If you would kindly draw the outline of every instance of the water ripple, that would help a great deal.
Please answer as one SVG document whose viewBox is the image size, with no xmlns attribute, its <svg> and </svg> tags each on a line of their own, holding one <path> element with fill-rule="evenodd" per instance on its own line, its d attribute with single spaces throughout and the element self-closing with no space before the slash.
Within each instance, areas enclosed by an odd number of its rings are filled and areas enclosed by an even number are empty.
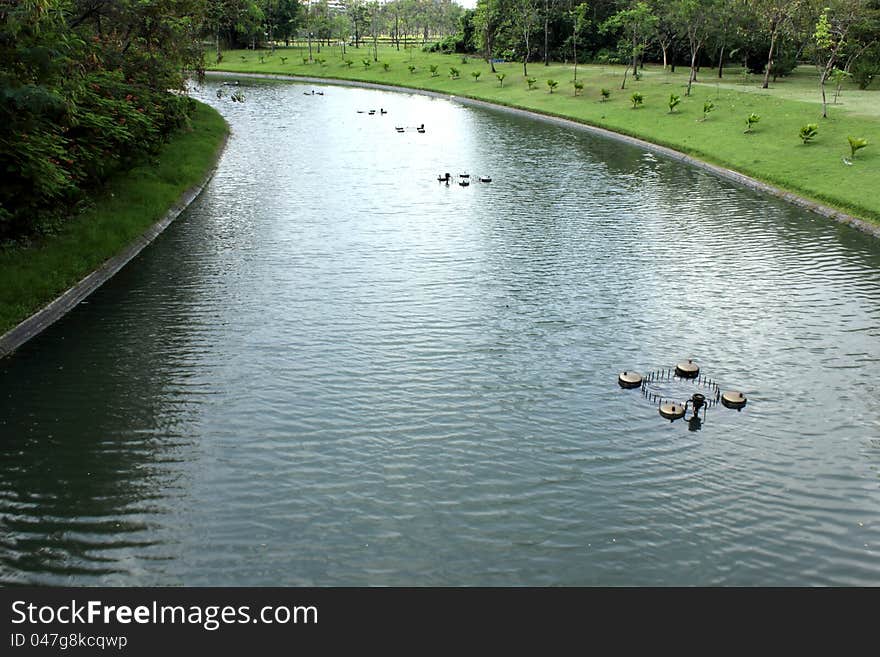
<svg viewBox="0 0 880 657">
<path fill-rule="evenodd" d="M 505 114 L 406 94 L 327 87 L 324 96 L 304 96 L 297 85 L 244 81 L 247 102 L 221 104 L 234 132 L 214 180 L 188 211 L 127 269 L 57 325 L 0 365 L 0 583 L 140 585 L 567 585 L 878 585 L 880 540 L 880 390 L 875 375 L 880 353 L 880 247 L 866 236 L 640 150 Z M 752 402 L 740 413 L 713 407 L 698 432 L 660 418 L 652 404 L 614 384 L 620 369 L 655 370 L 692 356 L 726 388 L 744 390 Z M 442 172 L 492 175 L 492 184 L 438 185 L 436 175 Z M 427 132 L 397 134 L 393 126 L 422 124 Z M 216 104 L 215 81 L 197 94 Z M 385 107 L 388 115 L 357 114 L 372 107 Z"/>
</svg>

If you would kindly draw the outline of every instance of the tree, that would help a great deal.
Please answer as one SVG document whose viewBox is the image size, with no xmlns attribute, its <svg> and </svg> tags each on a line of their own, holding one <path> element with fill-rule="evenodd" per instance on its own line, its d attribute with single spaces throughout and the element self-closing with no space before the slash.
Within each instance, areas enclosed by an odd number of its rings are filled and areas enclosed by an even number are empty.
<svg viewBox="0 0 880 657">
<path fill-rule="evenodd" d="M 690 96 L 692 85 L 696 78 L 696 74 L 699 54 L 711 33 L 717 10 L 716 4 L 722 0 L 674 0 L 671 6 L 675 20 L 679 23 L 688 43 L 690 51 L 690 71 L 685 95 Z"/>
<path fill-rule="evenodd" d="M 623 33 L 622 48 L 629 56 L 628 65 L 624 72 L 623 80 L 620 88 L 625 89 L 627 73 L 631 66 L 634 75 L 637 71 L 638 60 L 644 51 L 656 28 L 657 20 L 649 6 L 641 0 L 630 8 L 619 11 L 607 20 L 603 25 L 604 31 L 619 30 Z"/>
<path fill-rule="evenodd" d="M 668 54 L 673 42 L 678 38 L 678 33 L 679 27 L 676 23 L 674 14 L 669 2 L 666 0 L 653 0 L 652 11 L 658 20 L 655 24 L 653 38 L 661 49 L 663 70 L 666 71 L 668 64 Z"/>
<path fill-rule="evenodd" d="M 792 25 L 793 16 L 801 9 L 802 0 L 750 0 L 751 7 L 770 39 L 769 48 L 762 86 L 765 89 L 769 87 L 769 80 L 773 66 L 776 48 L 781 37 Z"/>
<path fill-rule="evenodd" d="M 579 34 L 589 22 L 588 11 L 589 13 L 589 5 L 586 3 L 580 3 L 575 6 L 571 6 L 569 12 L 572 24 L 572 34 L 571 39 L 573 54 L 574 74 L 572 79 L 577 80 L 577 66 L 578 62 L 577 49 L 577 43 Z"/>
<path fill-rule="evenodd" d="M 501 6 L 502 0 L 478 0 L 473 17 L 474 27 L 479 40 L 479 46 L 483 51 L 485 59 L 490 66 L 491 71 L 495 74 L 494 59 L 494 48 L 496 39 L 504 18 L 504 13 Z"/>
<path fill-rule="evenodd" d="M 346 11 L 349 17 L 351 23 L 351 27 L 354 32 L 355 42 L 355 47 L 359 48 L 364 35 L 368 29 L 369 19 L 369 12 L 367 7 L 362 0 L 353 0 L 346 5 Z"/>
<path fill-rule="evenodd" d="M 537 0 L 515 0 L 513 7 L 514 11 L 514 22 L 522 38 L 523 50 L 523 73 L 524 77 L 528 77 L 527 66 L 531 50 L 530 39 L 532 32 L 537 24 L 538 16 Z"/>
<path fill-rule="evenodd" d="M 861 38 L 869 41 L 865 43 L 855 36 L 860 32 L 859 27 L 872 20 L 875 16 L 874 7 L 866 0 L 839 0 L 823 10 L 816 24 L 813 38 L 816 49 L 819 80 L 823 111 L 822 117 L 827 119 L 827 102 L 825 85 L 832 76 L 838 62 L 846 56 L 847 52 L 856 53 L 856 57 L 873 43 L 870 30 Z"/>
</svg>

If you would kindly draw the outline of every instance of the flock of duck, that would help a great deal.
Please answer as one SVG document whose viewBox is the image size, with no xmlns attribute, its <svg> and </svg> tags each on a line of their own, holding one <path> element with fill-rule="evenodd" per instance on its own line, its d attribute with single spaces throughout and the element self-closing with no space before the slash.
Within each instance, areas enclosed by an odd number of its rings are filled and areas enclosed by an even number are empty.
<svg viewBox="0 0 880 657">
<path fill-rule="evenodd" d="M 470 186 L 470 174 L 466 173 L 463 173 L 459 175 L 459 179 L 458 184 L 463 187 Z M 452 178 L 449 172 L 446 173 L 437 177 L 438 182 L 444 183 L 448 186 L 450 183 Z M 489 183 L 493 181 L 490 176 L 480 176 L 475 178 L 482 183 Z"/>
<path fill-rule="evenodd" d="M 408 129 L 414 129 L 419 133 L 425 133 L 426 131 L 424 123 L 418 126 L 410 126 L 406 127 L 400 126 L 395 126 L 395 130 L 399 133 L 403 133 Z M 469 186 L 471 181 L 471 176 L 467 173 L 461 173 L 459 176 L 458 184 L 463 187 Z M 452 177 L 450 173 L 446 172 L 445 174 L 438 175 L 438 182 L 444 183 L 448 186 L 452 181 Z M 474 178 L 482 183 L 492 183 L 492 177 L 483 175 Z M 372 109 L 367 110 L 357 110 L 358 114 L 367 114 L 371 116 L 376 114 L 378 110 Z M 304 95 L 323 95 L 323 92 L 313 90 L 310 92 L 304 92 Z M 380 107 L 378 111 L 380 115 L 388 115 L 388 111 Z"/>
</svg>

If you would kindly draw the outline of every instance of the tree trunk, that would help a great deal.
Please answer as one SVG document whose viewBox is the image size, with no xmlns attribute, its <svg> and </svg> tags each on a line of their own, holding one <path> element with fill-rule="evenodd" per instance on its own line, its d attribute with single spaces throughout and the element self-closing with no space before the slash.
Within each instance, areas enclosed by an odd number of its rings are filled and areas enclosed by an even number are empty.
<svg viewBox="0 0 880 657">
<path fill-rule="evenodd" d="M 827 103 L 826 98 L 825 85 L 827 77 L 827 68 L 823 72 L 820 77 L 820 88 L 822 100 L 822 117 L 827 119 Z"/>
<path fill-rule="evenodd" d="M 494 59 L 492 55 L 493 47 L 493 39 L 488 38 L 490 37 L 486 33 L 486 60 L 490 65 L 490 69 L 492 73 L 496 73 L 496 70 L 494 66 Z"/>
<path fill-rule="evenodd" d="M 721 79 L 723 78 L 723 70 L 724 56 L 725 46 L 722 44 L 719 56 L 718 69 L 718 78 Z"/>
<path fill-rule="evenodd" d="M 663 66 L 664 73 L 667 69 L 667 50 L 668 46 L 662 43 L 659 45 L 661 46 Z"/>
<path fill-rule="evenodd" d="M 549 52 L 548 48 L 549 38 L 549 15 L 548 6 L 549 0 L 545 0 L 544 5 L 544 65 L 549 67 Z"/>
<path fill-rule="evenodd" d="M 633 36 L 632 55 L 632 60 L 631 64 L 634 76 L 637 76 L 638 55 L 637 52 L 638 44 L 637 40 L 637 36 L 634 32 Z"/>
<path fill-rule="evenodd" d="M 775 29 L 771 34 L 771 41 L 765 73 L 762 85 L 763 90 L 769 88 L 769 79 L 773 61 L 773 55 L 778 32 Z"/>
<path fill-rule="evenodd" d="M 692 84 L 696 79 L 696 62 L 699 49 L 699 45 L 695 48 L 696 49 L 692 48 L 691 64 L 688 83 L 685 96 L 691 96 L 691 91 Z"/>
<path fill-rule="evenodd" d="M 629 68 L 629 63 L 624 71 L 624 75 L 622 83 L 620 89 L 623 90 L 625 89 L 625 86 L 627 75 Z"/>
</svg>

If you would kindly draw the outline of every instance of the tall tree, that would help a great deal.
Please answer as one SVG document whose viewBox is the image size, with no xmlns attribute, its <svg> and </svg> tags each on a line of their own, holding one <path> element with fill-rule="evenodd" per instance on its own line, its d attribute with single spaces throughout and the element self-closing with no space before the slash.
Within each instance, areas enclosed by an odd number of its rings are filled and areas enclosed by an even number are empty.
<svg viewBox="0 0 880 657">
<path fill-rule="evenodd" d="M 778 43 L 787 30 L 791 28 L 793 16 L 800 10 L 803 0 L 750 0 L 750 7 L 758 19 L 759 23 L 769 38 L 769 48 L 762 86 L 762 88 L 768 88 L 771 72 Z"/>
<path fill-rule="evenodd" d="M 578 63 L 577 44 L 580 33 L 589 22 L 589 5 L 586 3 L 573 4 L 574 0 L 570 0 L 571 4 L 569 11 L 572 27 L 571 44 L 572 42 L 574 72 L 573 79 L 577 81 L 577 67 Z"/>
<path fill-rule="evenodd" d="M 674 0 L 671 5 L 675 18 L 679 24 L 688 44 L 690 52 L 690 69 L 686 92 L 687 97 L 691 94 L 692 85 L 695 80 L 700 53 L 712 32 L 717 10 L 717 3 L 724 0 Z"/>
<path fill-rule="evenodd" d="M 513 8 L 514 14 L 514 22 L 520 35 L 523 48 L 523 73 L 524 77 L 528 77 L 527 66 L 531 51 L 531 45 L 530 40 L 532 33 L 536 27 L 539 16 L 538 11 L 538 0 L 514 0 Z"/>
<path fill-rule="evenodd" d="M 825 85 L 839 63 L 846 58 L 848 52 L 859 52 L 876 42 L 877 33 L 870 30 L 859 30 L 875 16 L 876 8 L 870 0 L 837 0 L 824 8 L 816 24 L 813 36 L 817 54 L 817 65 L 819 69 L 819 83 L 822 101 L 823 118 L 827 118 L 827 102 Z"/>
<path fill-rule="evenodd" d="M 494 65 L 494 54 L 495 42 L 504 20 L 505 14 L 502 4 L 502 0 L 477 0 L 473 20 L 475 30 L 479 43 L 479 47 L 483 51 L 485 60 L 490 66 L 492 73 L 496 72 Z"/>
<path fill-rule="evenodd" d="M 629 56 L 628 65 L 624 72 L 621 89 L 625 88 L 627 73 L 631 67 L 634 74 L 636 73 L 639 59 L 655 31 L 657 20 L 647 3 L 640 0 L 629 8 L 620 10 L 608 19 L 603 25 L 603 29 L 607 31 L 617 30 L 622 32 L 622 48 Z"/>
</svg>

